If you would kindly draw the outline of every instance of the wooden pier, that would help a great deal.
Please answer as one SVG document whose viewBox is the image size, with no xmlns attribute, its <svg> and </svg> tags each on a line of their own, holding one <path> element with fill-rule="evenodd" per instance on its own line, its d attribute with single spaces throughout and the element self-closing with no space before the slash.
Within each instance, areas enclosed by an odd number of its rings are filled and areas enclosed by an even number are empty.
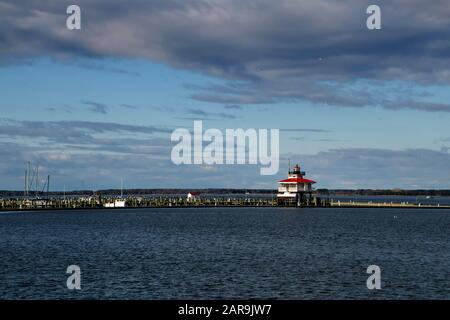
<svg viewBox="0 0 450 320">
<path fill-rule="evenodd" d="M 419 208 L 442 209 L 450 209 L 450 205 L 430 204 L 415 203 L 401 202 L 377 202 L 371 201 L 367 202 L 343 201 L 331 201 L 327 207 L 360 208 L 406 208 L 404 209 L 412 208 L 410 209 Z"/>
<path fill-rule="evenodd" d="M 123 199 L 124 206 L 119 208 L 158 208 L 211 207 L 310 207 L 333 208 L 394 208 L 415 209 L 419 208 L 440 209 L 450 209 L 450 205 L 412 203 L 404 202 L 366 202 L 344 201 L 316 198 L 304 202 L 299 205 L 295 204 L 287 205 L 280 205 L 275 198 L 269 198 L 265 197 L 257 198 L 235 198 L 225 197 L 203 198 L 193 200 L 189 200 L 184 197 L 127 197 Z M 87 209 L 99 209 L 103 208 L 114 209 L 114 205 L 112 205 L 118 198 L 86 197 L 75 197 L 68 199 L 53 198 L 47 199 L 0 199 L 0 211 L 41 210 Z"/>
</svg>

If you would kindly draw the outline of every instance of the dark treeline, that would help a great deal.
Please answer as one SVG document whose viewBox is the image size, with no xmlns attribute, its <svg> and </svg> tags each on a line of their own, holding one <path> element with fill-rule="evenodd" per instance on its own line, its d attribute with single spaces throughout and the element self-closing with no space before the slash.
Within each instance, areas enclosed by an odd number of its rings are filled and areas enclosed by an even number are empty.
<svg viewBox="0 0 450 320">
<path fill-rule="evenodd" d="M 326 195 L 347 195 L 370 196 L 382 196 L 386 195 L 407 196 L 450 196 L 450 190 L 434 190 L 418 189 L 414 190 L 396 189 L 341 189 L 317 189 L 318 193 Z"/>
<path fill-rule="evenodd" d="M 173 195 L 186 194 L 190 192 L 197 192 L 201 194 L 242 194 L 246 193 L 257 194 L 267 194 L 276 193 L 276 190 L 258 189 L 259 190 L 241 189 L 223 189 L 217 188 L 219 189 L 123 189 L 123 195 Z M 103 190 L 80 190 L 61 192 L 63 191 L 50 191 L 50 195 L 56 196 L 69 195 L 75 196 L 80 195 L 96 195 L 115 196 L 120 195 L 121 191 L 120 189 L 105 189 Z M 24 196 L 24 191 L 16 191 L 0 190 L 0 196 L 5 197 L 9 197 Z M 34 196 L 35 192 L 30 192 L 30 197 Z"/>
<path fill-rule="evenodd" d="M 450 196 L 450 190 L 427 190 L 423 189 L 415 190 L 393 189 L 317 189 L 317 193 L 323 195 L 355 195 L 362 196 L 381 195 L 416 196 Z M 169 195 L 186 194 L 189 192 L 198 192 L 201 194 L 242 194 L 249 193 L 254 195 L 257 194 L 272 194 L 277 192 L 276 190 L 264 189 L 127 189 L 123 191 L 124 195 L 135 195 L 139 196 L 150 195 Z M 96 195 L 115 196 L 120 195 L 121 190 L 115 189 L 107 189 L 105 190 L 96 190 L 98 191 L 86 190 L 68 191 L 64 194 L 73 196 L 82 195 Z M 16 191 L 0 190 L 0 197 L 20 197 L 24 195 L 24 191 Z M 61 191 L 51 191 L 49 195 L 57 196 L 61 196 L 65 193 Z M 30 193 L 31 198 L 35 193 Z"/>
</svg>

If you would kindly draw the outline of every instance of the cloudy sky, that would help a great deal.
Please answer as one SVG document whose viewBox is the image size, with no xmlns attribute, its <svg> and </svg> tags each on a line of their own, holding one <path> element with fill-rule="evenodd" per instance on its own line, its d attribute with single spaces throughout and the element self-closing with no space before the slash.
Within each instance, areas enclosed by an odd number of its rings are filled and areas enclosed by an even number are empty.
<svg viewBox="0 0 450 320">
<path fill-rule="evenodd" d="M 309 177 L 318 181 L 317 188 L 450 188 L 450 1 L 399 0 L 379 1 L 351 0 L 237 0 L 71 1 L 0 1 L 0 189 L 22 189 L 26 161 L 40 165 L 42 175 L 51 174 L 53 189 L 99 189 L 119 186 L 122 176 L 126 187 L 152 188 L 167 187 L 197 188 L 208 187 L 275 188 L 277 180 L 285 177 L 288 159 L 302 164 Z M 277 128 L 281 130 L 281 160 L 279 173 L 274 176 L 260 176 L 259 167 L 247 165 L 208 166 L 174 166 L 170 159 L 171 148 L 170 133 L 177 128 L 193 129 L 193 120 L 203 120 L 205 128 Z M 66 7 L 77 3 L 81 8 L 82 30 L 66 29 Z M 368 30 L 366 9 L 371 3 L 381 6 L 382 30 Z"/>
</svg>

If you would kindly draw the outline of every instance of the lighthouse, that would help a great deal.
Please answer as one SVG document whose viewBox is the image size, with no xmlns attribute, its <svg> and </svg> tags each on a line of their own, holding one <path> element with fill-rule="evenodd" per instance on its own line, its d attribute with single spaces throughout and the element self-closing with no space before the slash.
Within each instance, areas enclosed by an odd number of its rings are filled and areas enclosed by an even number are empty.
<svg viewBox="0 0 450 320">
<path fill-rule="evenodd" d="M 293 205 L 300 206 L 306 202 L 311 200 L 313 189 L 312 185 L 317 182 L 305 178 L 305 172 L 301 170 L 300 166 L 296 164 L 293 169 L 288 171 L 288 178 L 284 180 L 278 181 L 279 184 L 277 198 L 278 205 L 282 205 L 291 206 Z"/>
</svg>

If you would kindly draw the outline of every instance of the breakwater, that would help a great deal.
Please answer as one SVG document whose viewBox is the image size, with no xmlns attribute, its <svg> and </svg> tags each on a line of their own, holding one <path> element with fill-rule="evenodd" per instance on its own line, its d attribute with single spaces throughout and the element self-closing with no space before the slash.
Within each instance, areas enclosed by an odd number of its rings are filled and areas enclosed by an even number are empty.
<svg viewBox="0 0 450 320">
<path fill-rule="evenodd" d="M 159 197 L 145 198 L 141 197 L 111 198 L 85 197 L 76 197 L 68 199 L 6 199 L 0 200 L 0 210 L 19 210 L 42 209 L 87 209 L 110 208 L 141 208 L 180 207 L 213 206 L 277 206 L 277 199 L 259 198 L 231 198 L 227 197 L 209 198 L 193 200 L 188 200 L 182 197 Z"/>
<path fill-rule="evenodd" d="M 122 199 L 110 197 L 74 197 L 65 199 L 61 198 L 37 199 L 0 199 L 0 210 L 26 210 L 53 209 L 57 210 L 74 209 L 128 208 L 154 208 L 177 207 L 275 207 L 279 206 L 302 207 L 328 207 L 357 208 L 412 208 L 450 209 L 450 205 L 414 203 L 406 202 L 350 201 L 344 201 L 329 199 L 314 198 L 298 205 L 297 204 L 285 205 L 278 204 L 276 197 L 212 197 L 189 200 L 184 197 L 164 196 L 147 198 L 130 196 Z"/>
</svg>

